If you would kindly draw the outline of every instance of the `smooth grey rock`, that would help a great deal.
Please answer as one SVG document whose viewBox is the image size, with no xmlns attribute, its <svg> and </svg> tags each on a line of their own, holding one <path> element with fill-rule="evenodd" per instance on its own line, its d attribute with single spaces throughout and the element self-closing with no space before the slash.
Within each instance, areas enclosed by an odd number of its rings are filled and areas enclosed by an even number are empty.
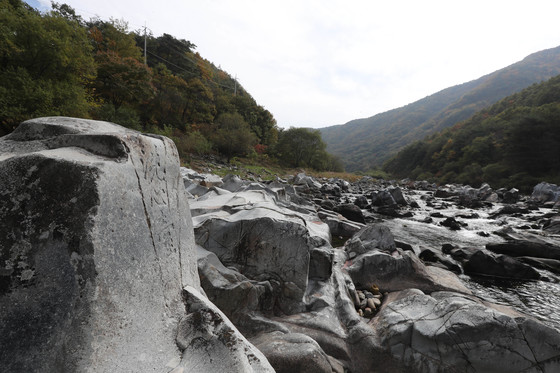
<svg viewBox="0 0 560 373">
<path fill-rule="evenodd" d="M 295 372 L 308 373 L 330 373 L 334 372 L 333 367 L 328 357 L 315 340 L 303 334 L 297 333 L 292 333 L 284 334 L 280 332 L 272 332 L 274 333 L 265 334 L 253 340 L 254 343 L 264 354 L 277 373 L 291 373 Z"/>
<path fill-rule="evenodd" d="M 299 185 L 306 185 L 310 187 L 311 188 L 317 189 L 321 189 L 322 185 L 321 183 L 320 183 L 312 177 L 305 175 L 305 173 L 301 173 L 296 176 L 296 177 L 294 181 L 294 184 Z"/>
<path fill-rule="evenodd" d="M 310 250 L 330 243 L 330 236 L 327 225 L 320 221 L 316 215 L 305 214 L 279 206 L 265 191 L 246 191 L 217 197 L 210 200 L 192 202 L 192 212 L 198 216 L 193 218 L 197 243 L 206 249 L 216 254 L 222 263 L 226 266 L 234 265 L 243 275 L 252 280 L 263 281 L 274 280 L 273 284 L 278 283 L 276 307 L 288 314 L 303 311 L 303 297 L 307 284 L 309 272 Z"/>
<path fill-rule="evenodd" d="M 414 253 L 407 251 L 395 251 L 391 254 L 378 250 L 374 250 L 358 256 L 351 261 L 347 268 L 348 273 L 356 285 L 362 288 L 368 288 L 374 285 L 378 287 L 381 292 L 389 292 L 402 290 L 410 288 L 417 288 L 430 293 L 434 291 L 447 290 L 470 293 L 455 275 L 448 271 L 433 267 L 426 267 Z"/>
<path fill-rule="evenodd" d="M 331 211 L 321 210 L 318 211 L 318 215 L 323 222 L 327 224 L 333 237 L 340 237 L 347 238 L 351 237 L 356 233 L 360 231 L 364 226 L 363 224 L 357 222 L 351 221 L 347 219 L 341 215 Z"/>
<path fill-rule="evenodd" d="M 345 243 L 345 249 L 348 253 L 355 252 L 358 256 L 372 250 L 377 249 L 388 252 L 392 252 L 397 248 L 394 239 L 390 229 L 380 224 L 371 224 L 364 227 L 349 240 Z"/>
<path fill-rule="evenodd" d="M 272 286 L 267 282 L 259 283 L 250 280 L 238 272 L 230 268 L 226 268 L 219 260 L 215 254 L 197 246 L 198 268 L 201 284 L 209 300 L 213 302 L 231 321 L 237 324 L 241 324 L 247 322 L 247 317 L 250 313 L 259 311 L 272 309 Z"/>
<path fill-rule="evenodd" d="M 408 290 L 390 295 L 385 301 L 381 310 L 370 324 L 379 332 L 380 343 L 396 358 L 415 372 L 447 372 L 451 371 L 470 372 L 555 372 L 560 369 L 560 333 L 554 329 L 543 325 L 510 310 L 504 313 L 469 296 L 446 292 L 433 293 L 430 297 L 417 290 Z"/>
<path fill-rule="evenodd" d="M 556 202 L 560 200 L 560 187 L 554 184 L 546 183 L 547 182 L 542 182 L 537 185 L 534 188 L 531 196 L 531 200 L 541 203 L 550 202 Z"/>
<path fill-rule="evenodd" d="M 11 134 L 0 139 L 0 270 L 0 371 L 50 371 L 65 372 L 88 371 L 118 372 L 170 370 L 168 363 L 178 361 L 180 353 L 175 341 L 177 324 L 185 311 L 180 289 L 187 284 L 200 289 L 195 259 L 191 218 L 180 172 L 177 151 L 172 141 L 160 136 L 144 135 L 111 123 L 62 117 L 37 118 L 23 123 Z"/>
<path fill-rule="evenodd" d="M 237 175 L 227 174 L 223 179 L 223 183 L 221 187 L 223 189 L 227 190 L 231 192 L 235 192 L 239 191 L 249 183 L 242 181 Z"/>
<path fill-rule="evenodd" d="M 209 190 L 209 188 L 193 181 L 189 179 L 183 179 L 183 181 L 186 191 L 195 198 L 205 195 Z"/>
<path fill-rule="evenodd" d="M 176 373 L 236 372 L 252 372 L 257 373 L 274 372 L 273 368 L 262 353 L 244 337 L 218 308 L 210 302 L 197 290 L 188 286 L 184 288 L 183 294 L 187 308 L 187 316 L 183 318 L 179 324 L 177 335 L 177 342 L 182 352 L 182 362 L 172 371 Z"/>
<path fill-rule="evenodd" d="M 219 187 L 223 185 L 223 180 L 219 176 L 212 174 L 201 174 L 191 169 L 186 168 L 182 166 L 180 170 L 182 176 L 185 183 L 187 183 L 187 180 L 190 180 L 195 183 L 199 184 L 208 188 L 215 187 Z"/>
</svg>

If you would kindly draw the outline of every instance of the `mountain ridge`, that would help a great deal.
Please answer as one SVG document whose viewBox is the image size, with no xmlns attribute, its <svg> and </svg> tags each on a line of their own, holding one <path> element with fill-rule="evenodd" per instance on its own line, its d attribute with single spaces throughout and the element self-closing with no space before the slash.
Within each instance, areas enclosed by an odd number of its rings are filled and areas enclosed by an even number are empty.
<svg viewBox="0 0 560 373">
<path fill-rule="evenodd" d="M 424 179 L 443 184 L 448 183 L 468 184 L 475 187 L 487 182 L 493 186 L 510 188 L 514 187 L 528 192 L 535 185 L 543 180 L 560 184 L 560 92 L 560 74 L 546 81 L 534 84 L 478 112 L 468 119 L 413 143 L 400 150 L 397 154 L 384 164 L 383 169 L 398 178 Z"/>
<path fill-rule="evenodd" d="M 471 81 L 449 87 L 404 106 L 377 114 L 371 117 L 352 120 L 344 124 L 320 128 L 323 140 L 327 143 L 327 151 L 341 158 L 348 171 L 363 171 L 380 166 L 406 145 L 467 119 L 478 111 L 502 99 L 531 85 L 548 79 L 560 73 L 560 46 L 533 53 L 515 63 Z"/>
</svg>

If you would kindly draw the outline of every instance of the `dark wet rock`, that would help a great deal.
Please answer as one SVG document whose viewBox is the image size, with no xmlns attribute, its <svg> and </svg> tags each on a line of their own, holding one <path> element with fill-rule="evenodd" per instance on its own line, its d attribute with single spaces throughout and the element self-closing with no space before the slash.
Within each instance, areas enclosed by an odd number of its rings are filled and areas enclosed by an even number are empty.
<svg viewBox="0 0 560 373">
<path fill-rule="evenodd" d="M 377 316 L 372 319 L 371 324 L 379 333 L 380 343 L 398 360 L 413 372 L 520 372 L 530 371 L 551 373 L 560 370 L 560 333 L 556 330 L 538 323 L 531 319 L 497 306 L 486 304 L 473 297 L 446 292 L 438 292 L 427 295 L 417 290 L 407 290 L 389 295 Z"/>
<path fill-rule="evenodd" d="M 315 248 L 310 252 L 309 273 L 308 278 L 318 280 L 328 280 L 331 276 L 332 272 L 333 260 L 333 249 L 325 247 L 318 247 L 320 248 Z"/>
<path fill-rule="evenodd" d="M 368 205 L 369 204 L 366 196 L 361 195 L 355 198 L 354 204 L 360 208 L 361 209 L 365 209 Z"/>
<path fill-rule="evenodd" d="M 447 269 L 455 273 L 460 274 L 463 272 L 459 264 L 452 259 L 447 257 L 436 251 L 431 249 L 425 249 L 419 254 L 419 258 L 423 261 L 428 264 L 438 264 L 442 266 L 442 268 Z"/>
<path fill-rule="evenodd" d="M 486 245 L 486 248 L 491 251 L 499 254 L 503 254 L 515 257 L 520 256 L 525 256 L 560 260 L 560 247 L 549 244 L 548 243 L 524 240 L 517 240 L 515 241 L 511 241 L 500 243 L 490 243 Z"/>
<path fill-rule="evenodd" d="M 439 198 L 446 198 L 456 195 L 446 190 L 439 188 L 435 191 L 434 196 L 434 197 Z"/>
<path fill-rule="evenodd" d="M 555 216 L 546 222 L 543 227 L 543 230 L 550 234 L 560 234 L 560 216 Z"/>
<path fill-rule="evenodd" d="M 414 252 L 413 246 L 409 244 L 404 242 L 395 240 L 395 246 L 405 251 L 410 251 Z"/>
<path fill-rule="evenodd" d="M 351 185 L 348 181 L 341 179 L 334 179 L 333 181 L 340 187 L 343 192 L 348 192 Z"/>
<path fill-rule="evenodd" d="M 401 214 L 399 210 L 398 211 L 395 207 L 389 206 L 383 206 L 378 208 L 376 212 L 383 215 L 393 217 L 404 217 L 405 214 Z M 409 211 L 407 214 L 408 216 L 412 216 L 412 215 Z"/>
<path fill-rule="evenodd" d="M 470 256 L 467 260 L 463 262 L 463 268 L 466 274 L 480 275 L 503 278 L 529 280 L 534 279 L 539 279 L 541 276 L 534 268 L 515 259 L 506 255 L 497 255 L 484 250 L 478 250 Z"/>
<path fill-rule="evenodd" d="M 457 213 L 456 218 L 471 219 L 476 219 L 480 218 L 480 215 L 477 213 L 472 212 L 474 213 L 464 214 L 458 214 Z"/>
<path fill-rule="evenodd" d="M 458 204 L 461 206 L 472 208 L 479 208 L 484 206 L 484 205 L 477 195 L 464 194 L 460 194 L 459 197 Z"/>
<path fill-rule="evenodd" d="M 518 202 L 520 197 L 519 190 L 514 188 L 512 188 L 504 193 L 503 196 L 502 202 L 508 204 L 514 204 Z"/>
<path fill-rule="evenodd" d="M 334 211 L 340 214 L 346 218 L 353 221 L 364 224 L 365 222 L 364 214 L 360 208 L 354 204 L 346 203 L 347 204 L 342 204 L 335 207 Z"/>
<path fill-rule="evenodd" d="M 506 205 L 494 213 L 490 214 L 490 217 L 495 218 L 500 216 L 501 215 L 520 215 L 529 213 L 529 209 L 527 207 L 516 205 Z"/>
<path fill-rule="evenodd" d="M 428 224 L 433 223 L 433 218 L 431 217 L 427 217 L 422 220 L 423 223 L 427 223 Z"/>
<path fill-rule="evenodd" d="M 320 190 L 322 194 L 334 196 L 339 197 L 343 194 L 342 193 L 340 186 L 335 184 L 323 184 L 320 189 Z"/>
<path fill-rule="evenodd" d="M 436 218 L 446 218 L 446 216 L 441 213 L 436 211 L 437 212 L 430 213 L 430 216 Z"/>
<path fill-rule="evenodd" d="M 333 211 L 336 206 L 334 202 L 331 200 L 323 200 L 320 204 L 320 206 L 324 209 L 328 210 Z"/>
<path fill-rule="evenodd" d="M 390 192 L 386 190 L 381 190 L 383 191 L 375 191 L 371 193 L 372 206 L 382 207 L 389 206 L 396 206 L 397 204 L 393 196 Z"/>
<path fill-rule="evenodd" d="M 551 259 L 543 258 L 530 257 L 526 256 L 517 257 L 517 259 L 524 263 L 536 268 L 547 270 L 556 274 L 560 274 L 560 260 Z"/>
<path fill-rule="evenodd" d="M 471 257 L 475 253 L 481 249 L 469 247 L 457 247 L 446 244 L 448 245 L 443 245 L 442 250 L 443 253 L 448 254 L 455 260 L 459 262 L 463 262 Z"/>
<path fill-rule="evenodd" d="M 389 188 L 388 191 L 391 195 L 396 204 L 400 206 L 404 206 L 408 205 L 408 203 L 405 198 L 402 192 L 401 188 L 397 187 L 395 188 Z"/>
<path fill-rule="evenodd" d="M 466 224 L 456 220 L 455 218 L 451 217 L 447 217 L 444 221 L 440 222 L 440 225 L 450 228 L 452 230 L 458 230 L 462 229 L 462 227 L 466 226 Z"/>
</svg>

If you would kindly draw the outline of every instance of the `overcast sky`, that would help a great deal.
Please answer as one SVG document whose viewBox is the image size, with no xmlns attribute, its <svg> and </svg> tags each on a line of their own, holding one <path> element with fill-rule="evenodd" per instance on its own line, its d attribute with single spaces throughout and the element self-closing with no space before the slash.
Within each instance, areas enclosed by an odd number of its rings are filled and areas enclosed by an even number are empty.
<svg viewBox="0 0 560 373">
<path fill-rule="evenodd" d="M 167 33 L 195 44 L 201 55 L 237 78 L 240 83 L 258 102 L 272 113 L 281 127 L 324 127 L 374 115 L 410 103 L 448 87 L 475 79 L 516 62 L 535 52 L 560 45 L 560 29 L 558 21 L 560 0 L 473 0 L 467 1 L 401 0 L 370 1 L 334 0 L 158 0 L 56 0 L 70 5 L 87 20 L 93 17 L 125 19 L 131 30 L 140 29 L 145 23 L 155 37 Z M 28 0 L 32 4 L 50 7 L 50 0 Z"/>
</svg>

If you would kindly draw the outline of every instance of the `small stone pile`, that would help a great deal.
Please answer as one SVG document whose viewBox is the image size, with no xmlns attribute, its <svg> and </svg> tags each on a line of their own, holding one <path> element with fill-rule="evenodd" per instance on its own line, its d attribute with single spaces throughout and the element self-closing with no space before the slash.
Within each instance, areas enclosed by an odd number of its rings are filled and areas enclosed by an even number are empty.
<svg viewBox="0 0 560 373">
<path fill-rule="evenodd" d="M 372 318 L 376 313 L 382 302 L 383 296 L 376 285 L 372 285 L 369 289 L 356 290 L 356 293 L 354 301 L 355 306 L 359 315 L 366 318 Z"/>
</svg>

